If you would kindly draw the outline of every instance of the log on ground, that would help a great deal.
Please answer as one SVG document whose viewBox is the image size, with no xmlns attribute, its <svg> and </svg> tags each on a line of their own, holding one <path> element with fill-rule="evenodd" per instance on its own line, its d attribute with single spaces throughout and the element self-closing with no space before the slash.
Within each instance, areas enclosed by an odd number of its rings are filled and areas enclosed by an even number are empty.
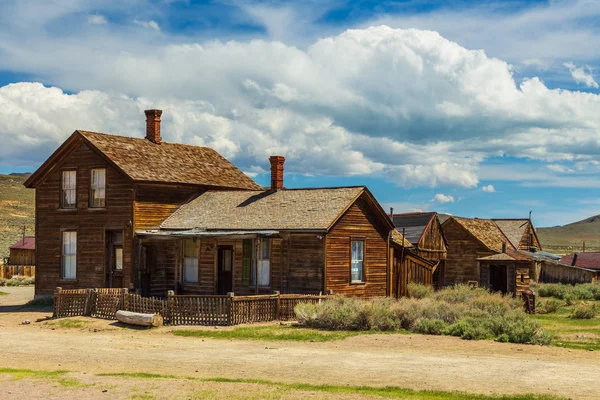
<svg viewBox="0 0 600 400">
<path fill-rule="evenodd" d="M 120 310 L 116 312 L 116 319 L 120 322 L 133 325 L 146 326 L 154 326 L 154 327 L 163 325 L 163 317 L 158 314 L 148 314 L 131 312 L 129 311 Z"/>
</svg>

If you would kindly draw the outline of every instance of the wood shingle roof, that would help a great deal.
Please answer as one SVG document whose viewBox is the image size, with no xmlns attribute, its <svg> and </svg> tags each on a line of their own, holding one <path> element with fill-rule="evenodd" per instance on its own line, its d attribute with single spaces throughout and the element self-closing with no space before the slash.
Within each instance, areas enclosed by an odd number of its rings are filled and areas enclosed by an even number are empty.
<svg viewBox="0 0 600 400">
<path fill-rule="evenodd" d="M 518 247 L 522 239 L 525 232 L 528 227 L 529 221 L 528 219 L 493 219 L 493 220 L 506 237 L 509 239 L 513 246 Z"/>
<path fill-rule="evenodd" d="M 162 223 L 161 229 L 170 230 L 198 229 L 217 230 L 328 230 L 332 225 L 354 201 L 366 191 L 366 187 L 350 187 L 310 189 L 286 189 L 275 191 L 207 191 L 181 207 Z"/>
<path fill-rule="evenodd" d="M 502 243 L 507 243 L 507 249 L 515 250 L 515 248 L 509 240 L 492 220 L 475 218 L 474 219 L 458 217 L 451 217 L 483 244 L 491 250 L 502 252 Z"/>
</svg>

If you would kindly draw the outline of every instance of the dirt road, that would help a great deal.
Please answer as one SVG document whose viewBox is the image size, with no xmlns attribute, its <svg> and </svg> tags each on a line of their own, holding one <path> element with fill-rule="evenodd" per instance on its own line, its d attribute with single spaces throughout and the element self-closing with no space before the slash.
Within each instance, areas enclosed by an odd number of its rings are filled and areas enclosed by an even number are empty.
<svg viewBox="0 0 600 400">
<path fill-rule="evenodd" d="M 3 348 L 0 366 L 7 368 L 25 368 L 50 370 L 65 369 L 82 373 L 119 372 L 147 372 L 199 377 L 254 378 L 274 381 L 382 386 L 389 385 L 418 389 L 457 390 L 485 394 L 496 393 L 511 394 L 527 392 L 558 395 L 580 399 L 600 399 L 599 377 L 600 355 L 594 352 L 525 345 L 504 344 L 487 341 L 466 341 L 451 337 L 438 337 L 418 335 L 365 335 L 327 343 L 243 341 L 235 341 L 172 336 L 170 327 L 148 330 L 136 330 L 112 326 L 110 321 L 90 319 L 89 325 L 82 329 L 64 329 L 43 322 L 20 325 L 23 319 L 33 320 L 47 314 L 22 310 L 0 314 L 0 342 Z"/>
</svg>

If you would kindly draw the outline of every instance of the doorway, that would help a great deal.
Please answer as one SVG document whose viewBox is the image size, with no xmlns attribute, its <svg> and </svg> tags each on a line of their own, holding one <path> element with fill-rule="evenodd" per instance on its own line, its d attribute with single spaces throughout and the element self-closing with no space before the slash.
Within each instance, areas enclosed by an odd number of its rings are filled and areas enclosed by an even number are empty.
<svg viewBox="0 0 600 400">
<path fill-rule="evenodd" d="M 496 292 L 507 293 L 508 290 L 507 285 L 507 265 L 490 265 L 489 269 L 490 279 L 490 290 Z"/>
<path fill-rule="evenodd" d="M 105 239 L 106 245 L 105 249 L 106 253 L 105 260 L 106 260 L 105 273 L 106 271 L 105 280 L 105 287 L 112 288 L 123 288 L 123 234 L 122 230 L 107 230 L 105 233 Z"/>
<path fill-rule="evenodd" d="M 217 294 L 226 294 L 233 291 L 233 246 L 218 246 L 217 269 Z"/>
</svg>

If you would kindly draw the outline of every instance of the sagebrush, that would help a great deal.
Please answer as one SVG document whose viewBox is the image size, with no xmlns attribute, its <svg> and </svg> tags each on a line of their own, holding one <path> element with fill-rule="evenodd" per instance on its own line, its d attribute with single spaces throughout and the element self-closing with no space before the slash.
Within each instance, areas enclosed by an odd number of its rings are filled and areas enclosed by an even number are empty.
<svg viewBox="0 0 600 400">
<path fill-rule="evenodd" d="M 577 284 L 575 285 L 556 283 L 539 284 L 535 286 L 534 291 L 541 297 L 554 297 L 565 301 L 568 305 L 572 305 L 577 300 L 600 300 L 600 282 L 595 282 L 593 283 Z"/>
<path fill-rule="evenodd" d="M 34 285 L 35 283 L 35 278 L 31 277 L 19 276 L 15 276 L 10 279 L 0 278 L 0 286 L 16 287 L 17 286 L 27 286 Z"/>
<path fill-rule="evenodd" d="M 301 325 L 314 328 L 332 330 L 362 330 L 391 331 L 403 329 L 412 332 L 428 334 L 458 336 L 465 339 L 494 339 L 508 342 L 549 344 L 550 338 L 542 332 L 538 323 L 530 319 L 523 309 L 522 302 L 511 297 L 494 294 L 480 288 L 472 288 L 462 284 L 436 292 L 417 289 L 413 292 L 422 298 L 407 298 L 395 299 L 387 298 L 367 300 L 343 297 L 337 297 L 319 304 L 299 304 L 295 309 L 298 321 Z"/>
</svg>

